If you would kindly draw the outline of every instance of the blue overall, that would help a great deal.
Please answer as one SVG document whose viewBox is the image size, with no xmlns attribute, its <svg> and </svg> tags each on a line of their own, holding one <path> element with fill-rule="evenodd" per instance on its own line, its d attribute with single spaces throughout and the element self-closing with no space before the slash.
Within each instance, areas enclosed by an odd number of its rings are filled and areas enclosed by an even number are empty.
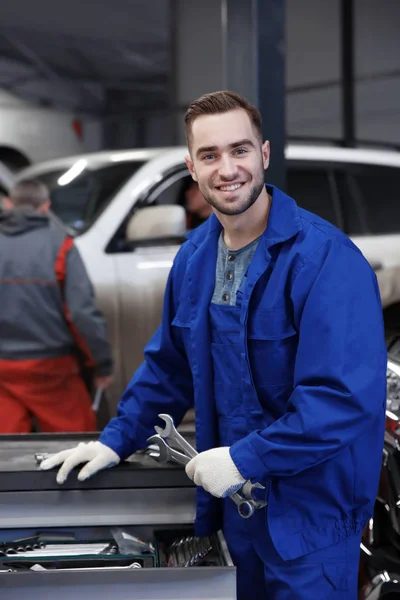
<svg viewBox="0 0 400 600">
<path fill-rule="evenodd" d="M 237 569 L 237 600 L 310 600 L 315 599 L 356 600 L 359 557 L 360 534 L 350 537 L 336 545 L 312 553 L 295 560 L 283 561 L 276 551 L 268 532 L 267 509 L 261 509 L 248 521 L 238 516 L 236 505 L 228 498 L 223 500 L 223 531 L 232 557 Z M 231 446 L 249 433 L 246 422 L 246 409 L 238 382 L 241 365 L 240 356 L 240 315 L 242 291 L 246 278 L 237 293 L 236 307 L 210 303 L 211 346 L 214 376 L 214 394 L 219 426 L 219 446 Z M 265 499 L 262 491 L 259 497 Z"/>
<path fill-rule="evenodd" d="M 237 294 L 238 306 L 221 315 L 222 308 L 210 308 L 215 282 L 215 273 L 221 225 L 214 214 L 188 237 L 175 258 L 166 287 L 162 323 L 145 348 L 145 359 L 130 382 L 119 403 L 117 417 L 111 420 L 99 438 L 123 459 L 146 444 L 160 413 L 170 413 L 178 424 L 188 409 L 195 405 L 197 450 L 201 452 L 228 443 L 231 456 L 243 477 L 265 485 L 268 507 L 247 521 L 240 520 L 230 499 L 222 501 L 197 487 L 196 534 L 207 535 L 222 527 L 238 569 L 240 600 L 247 598 L 299 599 L 354 598 L 354 574 L 360 535 L 373 510 L 379 479 L 384 434 L 386 389 L 386 351 L 379 292 L 375 275 L 362 254 L 343 233 L 319 217 L 298 207 L 295 201 L 276 188 L 268 186 L 272 201 L 267 225 L 248 269 L 246 283 Z"/>
</svg>

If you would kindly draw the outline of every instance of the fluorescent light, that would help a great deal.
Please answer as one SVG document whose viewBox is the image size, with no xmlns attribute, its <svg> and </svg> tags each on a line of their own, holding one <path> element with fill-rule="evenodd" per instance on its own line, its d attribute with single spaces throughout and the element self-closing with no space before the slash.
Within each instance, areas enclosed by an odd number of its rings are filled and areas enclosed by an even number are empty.
<svg viewBox="0 0 400 600">
<path fill-rule="evenodd" d="M 72 167 L 61 176 L 57 181 L 58 185 L 63 186 L 67 185 L 71 182 L 83 172 L 87 165 L 87 161 L 84 159 L 80 159 L 72 165 Z"/>
</svg>

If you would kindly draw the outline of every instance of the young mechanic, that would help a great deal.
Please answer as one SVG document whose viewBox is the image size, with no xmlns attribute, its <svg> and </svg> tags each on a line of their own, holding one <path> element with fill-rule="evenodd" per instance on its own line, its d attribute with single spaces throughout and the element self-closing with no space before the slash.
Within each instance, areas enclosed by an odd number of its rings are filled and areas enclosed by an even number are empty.
<svg viewBox="0 0 400 600">
<path fill-rule="evenodd" d="M 261 115 L 256 108 L 234 92 L 216 92 L 201 97 L 190 105 L 185 117 L 189 155 L 186 160 L 189 171 L 214 213 L 206 223 L 191 233 L 176 256 L 166 289 L 162 324 L 145 348 L 145 360 L 134 376 L 121 399 L 117 415 L 102 432 L 100 440 L 65 451 L 41 463 L 44 470 L 63 463 L 56 478 L 61 484 L 75 465 L 87 462 L 78 477 L 80 481 L 144 448 L 160 413 L 170 413 L 178 424 L 190 407 L 195 406 L 198 455 L 185 468 L 198 487 L 196 533 L 202 536 L 222 527 L 237 570 L 238 600 L 356 599 L 360 534 L 372 514 L 380 470 L 384 431 L 386 388 L 386 355 L 380 299 L 375 275 L 362 254 L 343 233 L 319 217 L 298 207 L 294 200 L 275 187 L 264 184 L 264 172 L 270 161 L 270 143 L 262 141 Z M 248 520 L 242 520 L 228 496 L 248 479 L 264 484 L 267 507 Z"/>
</svg>

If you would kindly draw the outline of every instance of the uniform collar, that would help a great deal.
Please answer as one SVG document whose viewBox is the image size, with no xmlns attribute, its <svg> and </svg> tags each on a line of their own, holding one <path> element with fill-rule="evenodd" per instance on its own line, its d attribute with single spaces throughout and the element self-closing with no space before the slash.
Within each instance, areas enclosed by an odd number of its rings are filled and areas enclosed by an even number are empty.
<svg viewBox="0 0 400 600">
<path fill-rule="evenodd" d="M 278 188 L 268 184 L 266 186 L 268 193 L 272 196 L 272 200 L 267 227 L 262 236 L 269 247 L 289 239 L 302 229 L 301 221 L 298 207 L 295 201 Z M 211 235 L 220 234 L 222 227 L 214 212 L 206 222 L 187 235 L 187 239 L 188 237 L 197 248 L 205 239 Z"/>
</svg>

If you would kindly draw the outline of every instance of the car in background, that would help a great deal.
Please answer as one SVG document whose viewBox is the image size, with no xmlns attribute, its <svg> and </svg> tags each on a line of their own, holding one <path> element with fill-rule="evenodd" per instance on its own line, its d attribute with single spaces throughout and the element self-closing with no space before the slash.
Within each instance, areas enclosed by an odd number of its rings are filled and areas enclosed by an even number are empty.
<svg viewBox="0 0 400 600">
<path fill-rule="evenodd" d="M 183 191 L 189 177 L 184 158 L 187 152 L 183 146 L 178 148 L 111 151 L 60 159 L 30 167 L 19 174 L 19 178 L 38 177 L 50 188 L 53 211 L 72 232 L 95 288 L 99 304 L 107 320 L 116 362 L 115 380 L 109 396 L 110 412 L 114 414 L 119 397 L 143 358 L 144 346 L 160 323 L 164 288 L 174 257 L 185 238 L 186 226 Z M 399 316 L 400 286 L 400 152 L 303 144 L 289 144 L 286 149 L 287 177 L 287 191 L 304 208 L 318 214 L 345 231 L 362 251 L 378 274 L 384 306 L 396 308 Z"/>
<path fill-rule="evenodd" d="M 3 197 L 7 195 L 9 190 L 12 186 L 15 181 L 15 176 L 11 170 L 4 164 L 0 162 L 0 207 L 1 205 L 1 201 Z"/>
<path fill-rule="evenodd" d="M 0 93 L 0 161 L 13 171 L 17 170 L 33 163 L 39 162 L 52 158 L 84 152 L 83 141 L 83 135 L 84 123 L 70 112 L 41 106 L 2 89 Z"/>
</svg>

